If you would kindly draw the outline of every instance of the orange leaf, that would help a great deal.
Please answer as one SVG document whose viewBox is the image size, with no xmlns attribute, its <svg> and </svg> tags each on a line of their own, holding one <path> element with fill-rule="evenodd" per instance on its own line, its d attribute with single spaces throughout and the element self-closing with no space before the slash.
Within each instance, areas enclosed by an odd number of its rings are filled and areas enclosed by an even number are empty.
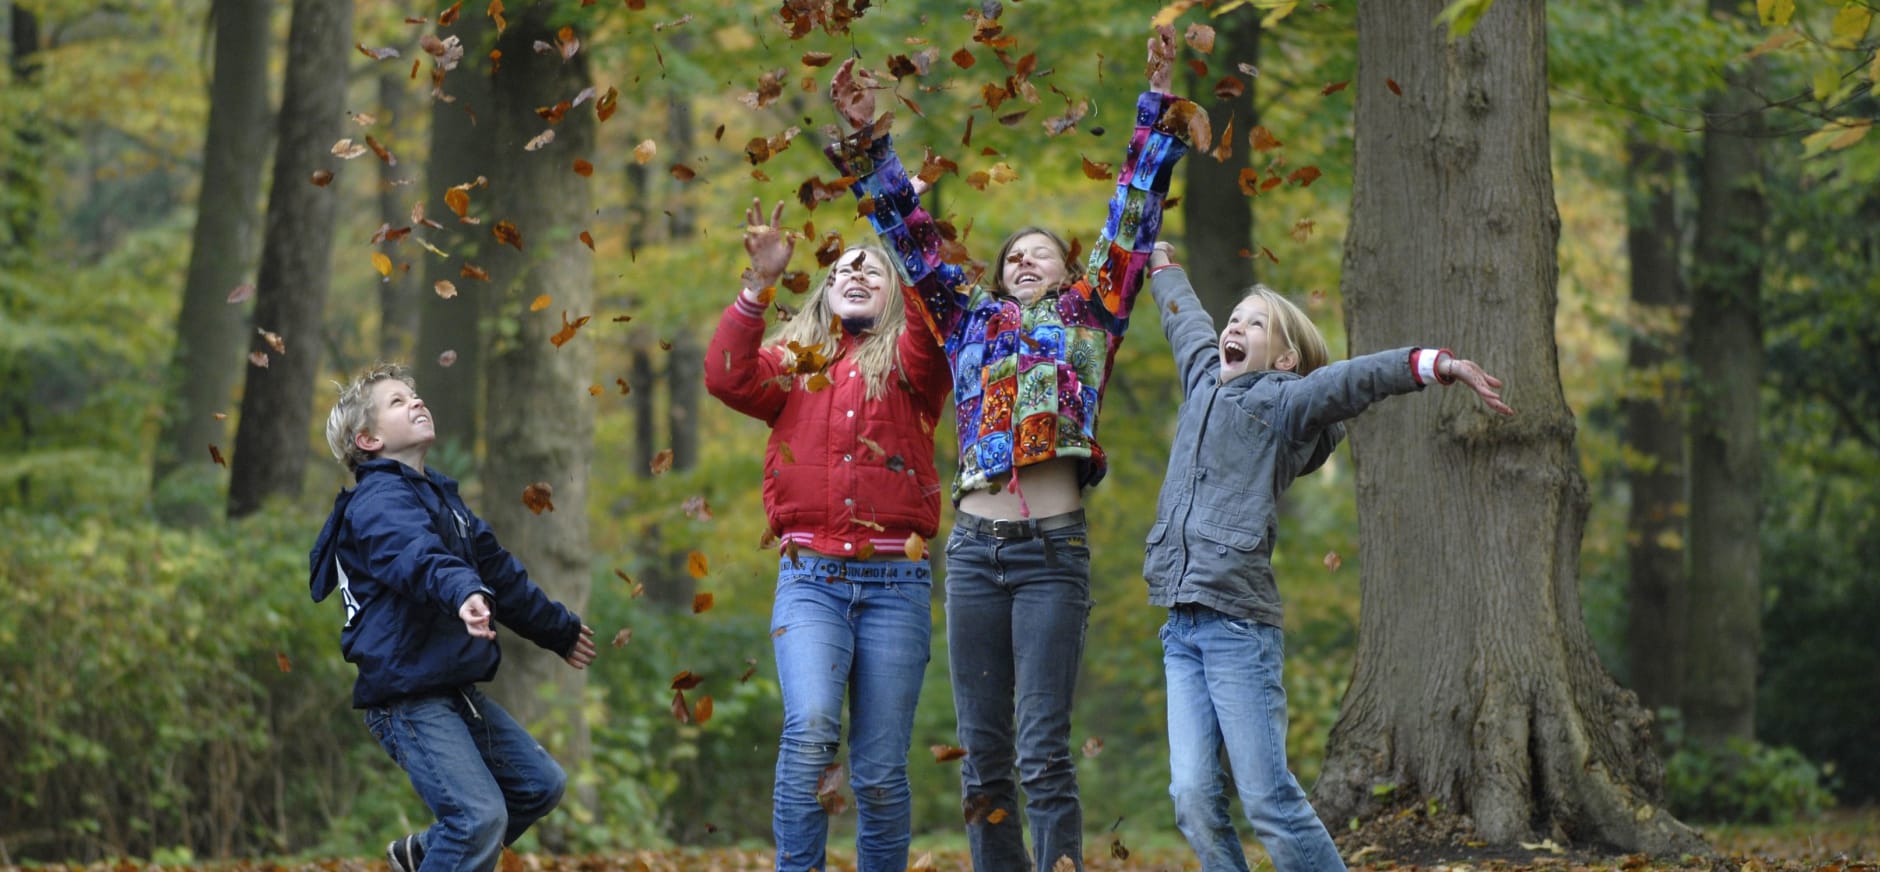
<svg viewBox="0 0 1880 872">
<path fill-rule="evenodd" d="M 616 88 L 610 86 L 606 93 L 596 101 L 596 112 L 598 121 L 605 122 L 614 114 L 617 109 L 618 92 Z"/>
<path fill-rule="evenodd" d="M 1348 86 L 1349 80 L 1330 83 L 1320 90 L 1321 95 L 1329 95 L 1345 89 Z"/>
<path fill-rule="evenodd" d="M 687 563 L 687 570 L 694 579 L 701 579 L 709 573 L 709 564 L 706 555 L 698 551 L 693 551 L 688 554 Z"/>
<path fill-rule="evenodd" d="M 1189 25 L 1184 35 L 1185 42 L 1196 51 L 1207 54 L 1212 52 L 1216 37 L 1215 29 L 1209 26 L 1197 23 Z"/>
<path fill-rule="evenodd" d="M 962 47 L 954 52 L 950 57 L 953 63 L 962 69 L 969 69 L 976 64 L 976 59 L 969 49 Z"/>
<path fill-rule="evenodd" d="M 812 51 L 803 53 L 801 59 L 801 63 L 805 66 L 814 68 L 818 68 L 826 65 L 832 60 L 832 56 L 829 52 Z"/>
<path fill-rule="evenodd" d="M 1245 84 L 1236 77 L 1229 75 L 1219 80 L 1213 87 L 1213 93 L 1217 99 L 1228 100 L 1240 97 L 1245 91 Z"/>
<path fill-rule="evenodd" d="M 544 511 L 554 511 L 554 506 L 552 502 L 552 486 L 546 482 L 537 482 L 526 486 L 522 496 L 522 503 L 535 514 L 540 514 Z"/>
<path fill-rule="evenodd" d="M 1256 151 L 1261 152 L 1269 151 L 1276 148 L 1281 147 L 1282 143 L 1274 137 L 1270 130 L 1263 125 L 1257 125 L 1251 129 L 1249 134 L 1251 147 Z"/>
<path fill-rule="evenodd" d="M 384 277 L 389 279 L 392 269 L 392 263 L 389 257 L 381 252 L 375 251 L 371 253 L 371 258 L 374 268 Z"/>
<path fill-rule="evenodd" d="M 285 653 L 277 651 L 276 655 L 277 661 L 277 668 L 283 673 L 292 673 L 292 663 Z"/>
<path fill-rule="evenodd" d="M 713 710 L 712 696 L 706 695 L 700 698 L 693 708 L 694 721 L 701 725 L 710 720 Z"/>
<path fill-rule="evenodd" d="M 529 306 L 529 311 L 533 312 L 543 310 L 552 304 L 552 295 L 542 294 L 532 300 Z"/>
<path fill-rule="evenodd" d="M 909 560 L 921 560 L 925 553 L 925 540 L 917 533 L 910 533 L 902 549 Z"/>
<path fill-rule="evenodd" d="M 863 541 L 857 549 L 855 559 L 865 561 L 870 560 L 876 552 L 874 545 L 868 541 Z"/>
<path fill-rule="evenodd" d="M 579 328 L 583 326 L 591 320 L 591 316 L 580 316 L 571 323 L 568 319 L 566 310 L 561 313 L 562 326 L 560 330 L 549 339 L 557 349 L 573 338 Z"/>
<path fill-rule="evenodd" d="M 1402 95 L 1402 90 L 1398 83 L 1393 79 L 1387 78 L 1386 81 L 1387 88 L 1394 94 L 1400 96 Z"/>
<path fill-rule="evenodd" d="M 583 177 L 591 177 L 593 173 L 594 169 L 593 165 L 587 160 L 577 158 L 573 161 L 572 168 L 575 173 Z"/>
<path fill-rule="evenodd" d="M 511 245 L 519 251 L 523 249 L 520 231 L 515 225 L 505 219 L 497 222 L 492 228 L 492 235 L 501 243 Z"/>
<path fill-rule="evenodd" d="M 260 328 L 256 328 L 257 334 L 278 354 L 286 355 L 286 351 L 283 338 L 279 334 Z"/>
<path fill-rule="evenodd" d="M 1321 171 L 1315 166 L 1305 166 L 1295 170 L 1287 177 L 1287 181 L 1296 183 L 1301 187 L 1306 187 L 1321 176 Z"/>
<path fill-rule="evenodd" d="M 688 670 L 682 670 L 674 676 L 669 685 L 669 689 L 682 691 L 694 689 L 702 683 L 703 679 Z"/>
<path fill-rule="evenodd" d="M 673 463 L 673 449 L 663 449 L 655 453 L 650 462 L 650 472 L 654 475 L 660 475 L 670 470 Z"/>
<path fill-rule="evenodd" d="M 578 237 L 582 243 L 592 251 L 596 248 L 591 234 L 588 231 L 583 230 Z"/>
<path fill-rule="evenodd" d="M 1256 196 L 1259 191 L 1258 184 L 1260 177 L 1259 171 L 1250 167 L 1244 167 L 1239 170 L 1237 182 L 1242 193 L 1248 196 Z"/>
<path fill-rule="evenodd" d="M 1007 809 L 999 808 L 990 812 L 986 817 L 987 823 L 996 825 L 1005 820 L 1008 815 Z"/>
<path fill-rule="evenodd" d="M 683 164 L 673 164 L 669 171 L 674 178 L 680 181 L 689 181 L 696 177 L 697 174 L 695 170 Z"/>
<path fill-rule="evenodd" d="M 710 610 L 714 603 L 714 595 L 708 591 L 694 594 L 692 605 L 693 614 L 699 614 Z M 700 577 L 704 573 L 700 572 L 695 573 L 695 577 Z M 702 561 L 702 555 L 698 555 Z M 688 561 L 690 569 L 690 557 Z"/>
<path fill-rule="evenodd" d="M 622 628 L 613 636 L 612 645 L 615 649 L 623 647 L 630 642 L 633 632 L 631 628 Z"/>
<path fill-rule="evenodd" d="M 469 200 L 468 190 L 461 186 L 449 188 L 445 195 L 445 200 L 448 207 L 461 219 L 466 217 Z"/>
<path fill-rule="evenodd" d="M 212 461 L 217 464 L 226 468 L 227 464 L 217 445 L 211 444 L 208 447 Z"/>
<path fill-rule="evenodd" d="M 943 745 L 936 744 L 929 747 L 936 762 L 942 763 L 962 759 L 967 755 L 965 749 L 957 746 Z"/>
<path fill-rule="evenodd" d="M 487 271 L 473 264 L 467 262 L 460 267 L 460 277 L 480 280 L 483 281 L 489 281 L 489 275 Z"/>
</svg>

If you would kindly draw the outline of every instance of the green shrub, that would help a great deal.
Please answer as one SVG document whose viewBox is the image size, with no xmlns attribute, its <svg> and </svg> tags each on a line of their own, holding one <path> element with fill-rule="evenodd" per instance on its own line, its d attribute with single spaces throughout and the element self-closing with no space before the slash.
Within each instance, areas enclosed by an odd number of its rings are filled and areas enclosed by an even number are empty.
<svg viewBox="0 0 1880 872">
<path fill-rule="evenodd" d="M 1687 739 L 1676 711 L 1667 709 L 1660 714 L 1671 753 L 1666 762 L 1665 803 L 1673 813 L 1684 820 L 1708 822 L 1786 823 L 1833 806 L 1833 796 L 1826 782 L 1832 773 L 1816 765 L 1795 749 L 1733 739 L 1719 747 L 1700 746 Z"/>
</svg>

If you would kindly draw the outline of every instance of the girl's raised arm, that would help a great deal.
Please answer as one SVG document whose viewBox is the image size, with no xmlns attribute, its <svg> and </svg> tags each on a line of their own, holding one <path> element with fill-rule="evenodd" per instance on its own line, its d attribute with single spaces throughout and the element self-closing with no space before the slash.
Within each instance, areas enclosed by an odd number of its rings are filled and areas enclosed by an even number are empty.
<svg viewBox="0 0 1880 872">
<path fill-rule="evenodd" d="M 765 324 L 763 314 L 770 301 L 767 296 L 787 267 L 795 244 L 781 226 L 783 203 L 779 202 L 766 224 L 760 202 L 754 199 L 747 211 L 744 244 L 750 259 L 737 299 L 725 309 L 711 339 L 704 361 L 705 381 L 708 392 L 734 410 L 768 422 L 774 420 L 786 401 L 791 380 L 776 356 L 763 353 L 761 345 Z"/>
</svg>

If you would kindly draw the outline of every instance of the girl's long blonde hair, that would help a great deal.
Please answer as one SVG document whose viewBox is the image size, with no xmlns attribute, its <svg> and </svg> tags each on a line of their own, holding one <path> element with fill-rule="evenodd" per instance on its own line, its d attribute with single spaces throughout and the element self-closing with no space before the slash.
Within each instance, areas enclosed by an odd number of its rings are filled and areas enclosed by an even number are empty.
<svg viewBox="0 0 1880 872">
<path fill-rule="evenodd" d="M 804 349 L 820 349 L 817 353 L 831 356 L 831 364 L 841 345 L 841 328 L 828 304 L 827 292 L 835 277 L 835 268 L 849 258 L 870 252 L 879 259 L 885 270 L 887 299 L 873 326 L 861 333 L 848 358 L 865 380 L 865 399 L 877 399 L 885 392 L 890 374 L 899 368 L 898 343 L 906 328 L 905 288 L 894 262 L 880 245 L 860 244 L 848 247 L 824 274 L 810 300 L 802 310 L 787 320 L 780 319 L 765 342 L 777 348 L 787 369 L 796 369 L 798 361 L 791 344 Z"/>
<path fill-rule="evenodd" d="M 1259 298 L 1265 302 L 1272 324 L 1268 331 L 1270 337 L 1279 339 L 1285 345 L 1281 348 L 1269 347 L 1269 368 L 1283 351 L 1291 351 L 1295 354 L 1296 364 L 1293 371 L 1302 376 L 1328 363 L 1330 358 L 1328 346 L 1321 331 L 1300 308 L 1275 290 L 1263 284 L 1256 284 L 1249 288 L 1243 299 Z"/>
</svg>

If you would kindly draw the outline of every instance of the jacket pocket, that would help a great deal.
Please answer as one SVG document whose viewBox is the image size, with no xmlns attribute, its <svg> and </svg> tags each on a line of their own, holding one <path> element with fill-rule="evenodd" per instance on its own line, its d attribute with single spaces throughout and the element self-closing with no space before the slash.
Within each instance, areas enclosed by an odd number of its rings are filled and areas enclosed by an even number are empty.
<svg viewBox="0 0 1880 872">
<path fill-rule="evenodd" d="M 1261 540 L 1261 533 L 1254 531 L 1207 521 L 1197 521 L 1194 530 L 1199 537 L 1217 545 L 1233 549 L 1237 551 L 1250 552 L 1257 548 Z"/>
<path fill-rule="evenodd" d="M 1166 538 L 1169 525 L 1167 521 L 1158 521 L 1152 527 L 1148 534 L 1146 541 L 1147 545 L 1151 547 L 1158 545 Z"/>
</svg>

